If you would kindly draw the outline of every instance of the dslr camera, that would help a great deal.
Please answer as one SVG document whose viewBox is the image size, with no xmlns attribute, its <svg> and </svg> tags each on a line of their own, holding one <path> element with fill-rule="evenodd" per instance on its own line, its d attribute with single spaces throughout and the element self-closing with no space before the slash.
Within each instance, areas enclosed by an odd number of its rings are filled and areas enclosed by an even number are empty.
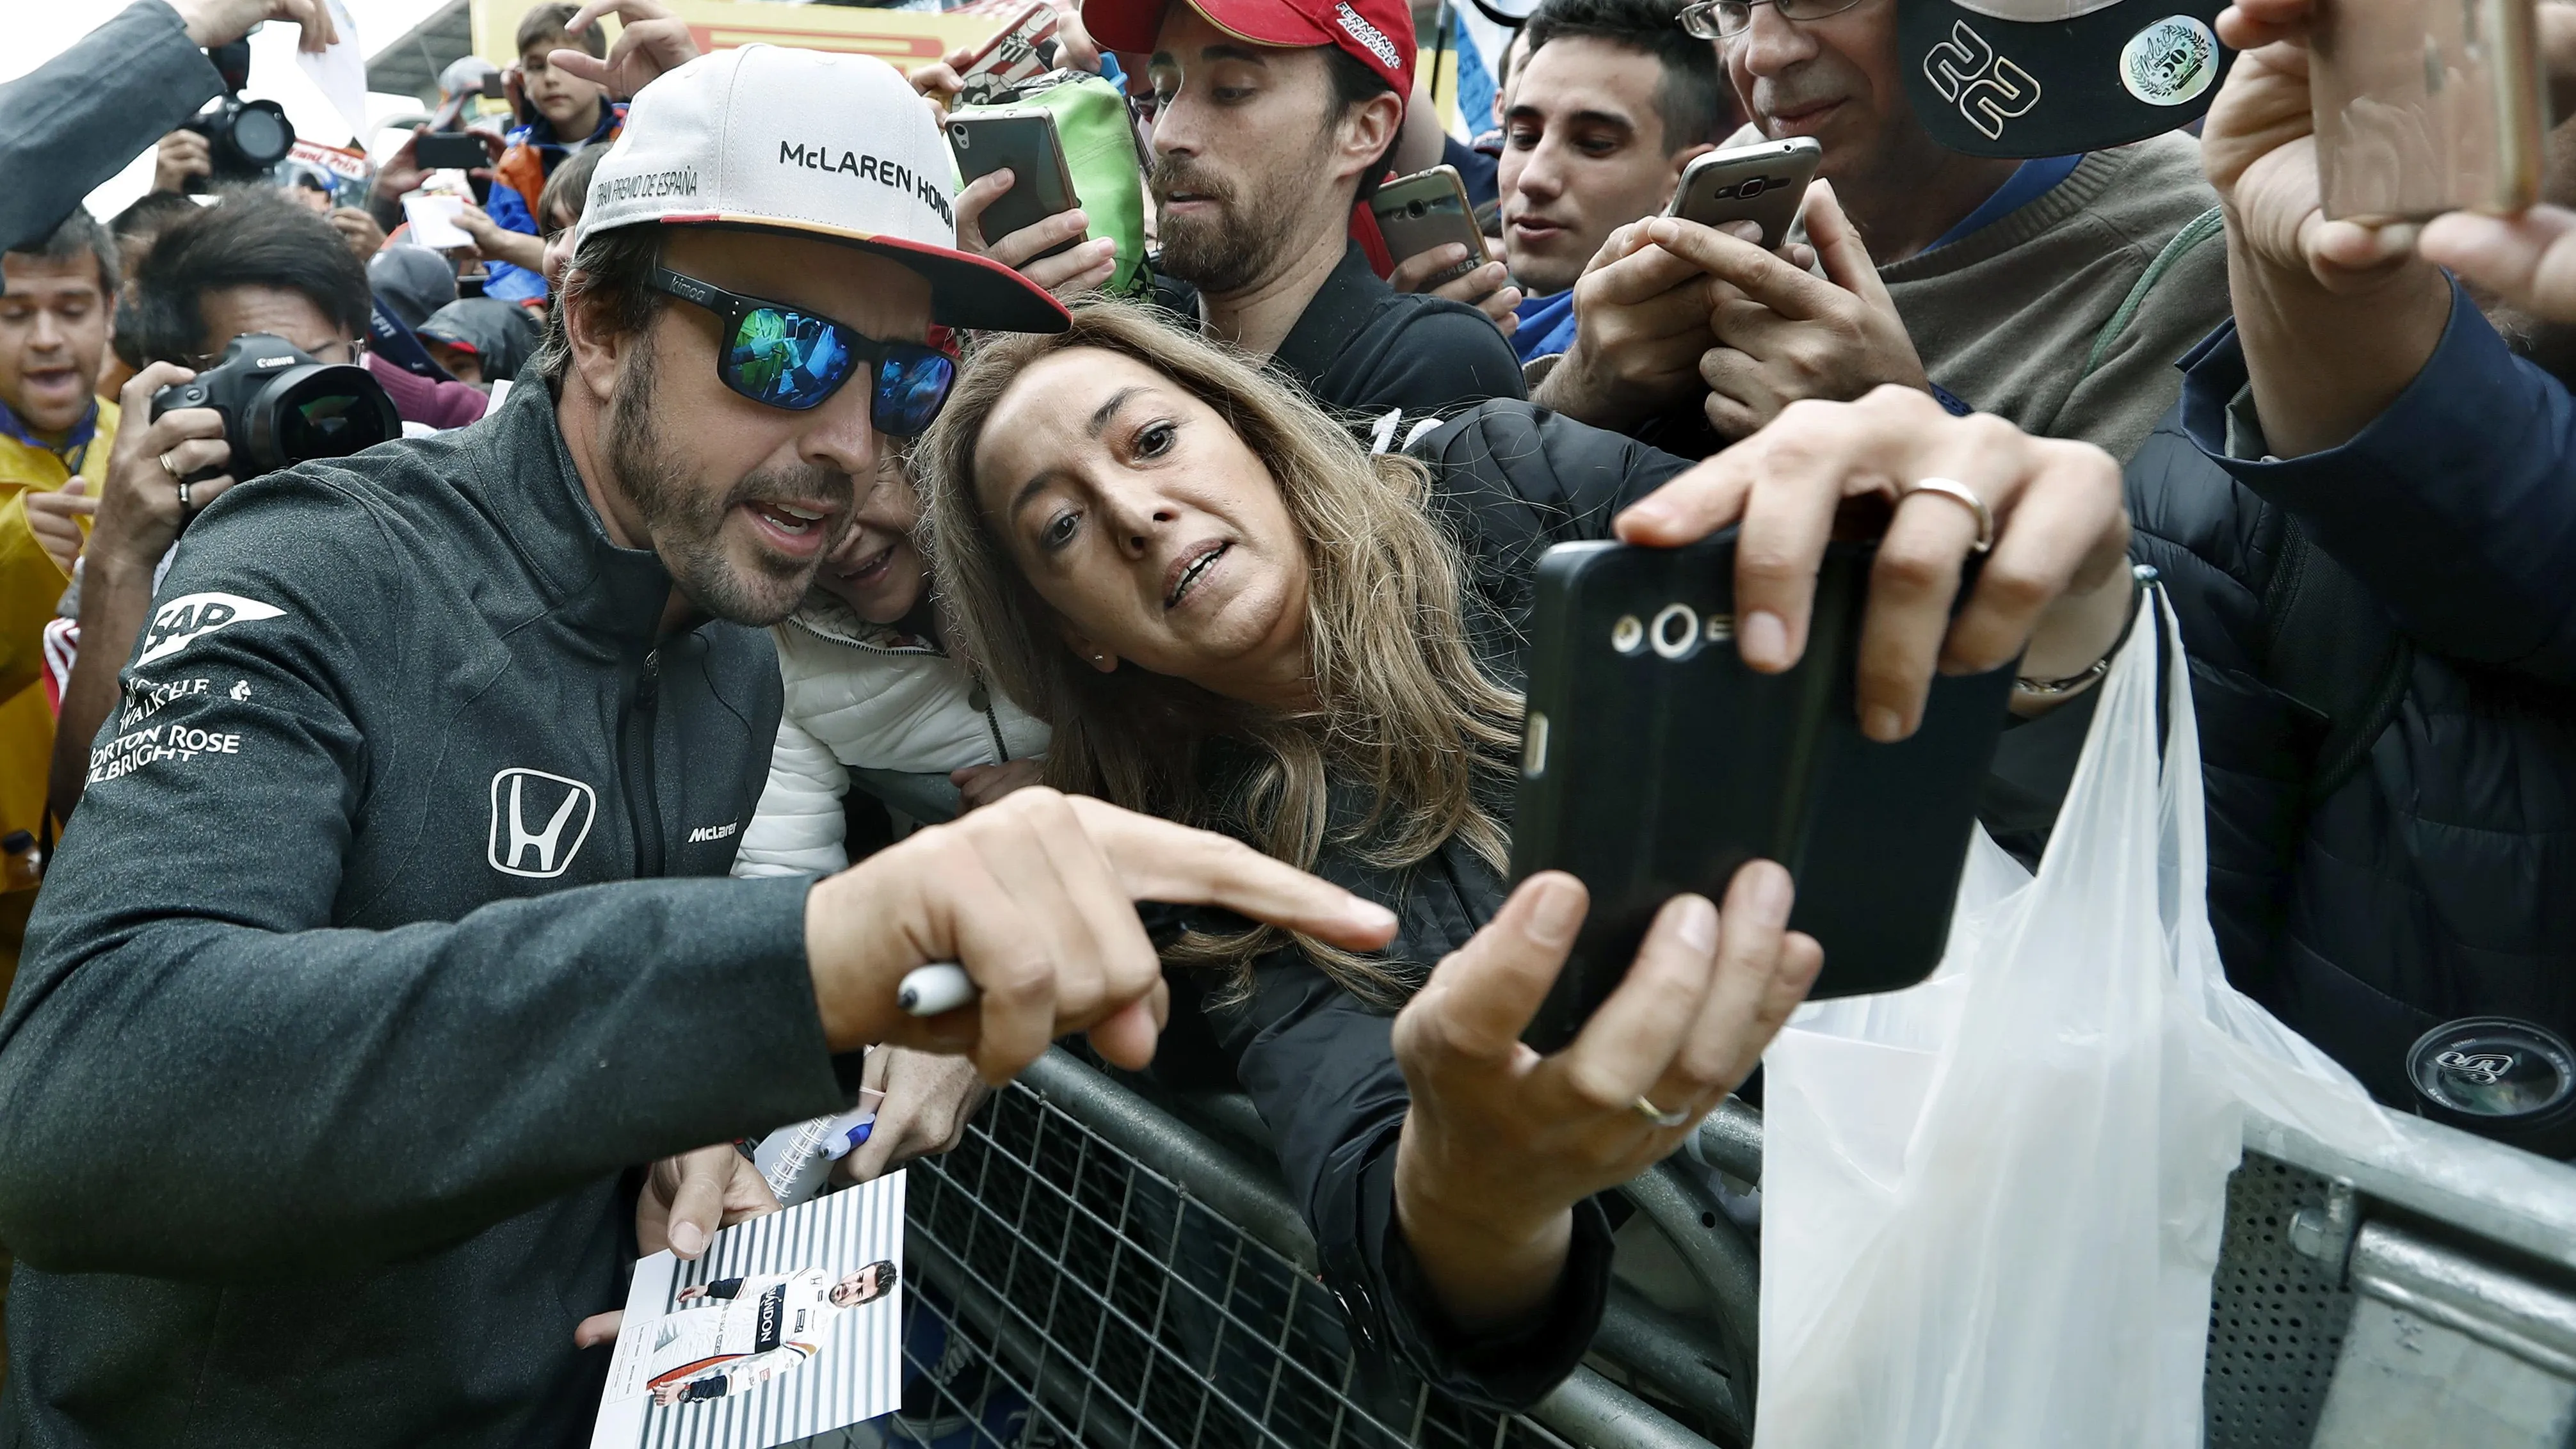
<svg viewBox="0 0 2576 1449">
<path fill-rule="evenodd" d="M 188 382 L 166 385 L 153 394 L 150 415 L 154 420 L 175 409 L 212 408 L 222 415 L 231 458 L 219 471 L 242 481 L 311 459 L 344 456 L 401 436 L 401 422 L 385 389 L 362 366 L 321 363 L 278 336 L 249 332 L 231 339 L 217 364 Z"/>
<path fill-rule="evenodd" d="M 192 180 L 191 190 L 210 189 L 215 182 L 254 180 L 265 176 L 288 155 L 297 137 L 282 106 L 272 100 L 244 100 L 238 93 L 248 80 L 250 54 L 247 39 L 207 51 L 225 84 L 225 94 L 205 111 L 181 123 L 180 128 L 207 137 L 213 174 Z"/>
</svg>

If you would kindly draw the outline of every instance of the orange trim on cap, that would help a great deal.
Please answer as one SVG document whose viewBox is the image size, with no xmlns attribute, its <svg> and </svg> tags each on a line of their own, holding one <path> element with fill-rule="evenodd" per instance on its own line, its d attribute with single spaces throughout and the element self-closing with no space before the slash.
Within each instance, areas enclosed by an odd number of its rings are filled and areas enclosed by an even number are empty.
<svg viewBox="0 0 2576 1449">
<path fill-rule="evenodd" d="M 734 213 L 674 213 L 654 219 L 662 223 L 720 225 L 814 236 L 856 243 L 971 267 L 1020 291 L 1026 300 L 1042 302 L 1056 317 L 1069 321 L 1070 315 L 1061 301 L 1017 271 L 992 259 L 950 247 L 797 219 Z"/>
</svg>

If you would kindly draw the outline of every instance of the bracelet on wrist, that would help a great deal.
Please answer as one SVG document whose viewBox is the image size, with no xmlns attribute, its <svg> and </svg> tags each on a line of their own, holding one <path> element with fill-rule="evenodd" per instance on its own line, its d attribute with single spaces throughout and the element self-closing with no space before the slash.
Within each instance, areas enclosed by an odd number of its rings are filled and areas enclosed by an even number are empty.
<svg viewBox="0 0 2576 1449">
<path fill-rule="evenodd" d="M 2092 685 L 2107 674 L 2113 658 L 2134 625 L 2142 600 L 2159 573 L 2152 565 L 2138 564 L 2132 568 L 2133 587 L 2126 619 L 2106 652 L 2087 668 L 2071 675 L 2046 680 L 2017 675 L 2014 682 L 2014 692 L 2025 696 L 2046 699 L 2062 697 Z"/>
</svg>

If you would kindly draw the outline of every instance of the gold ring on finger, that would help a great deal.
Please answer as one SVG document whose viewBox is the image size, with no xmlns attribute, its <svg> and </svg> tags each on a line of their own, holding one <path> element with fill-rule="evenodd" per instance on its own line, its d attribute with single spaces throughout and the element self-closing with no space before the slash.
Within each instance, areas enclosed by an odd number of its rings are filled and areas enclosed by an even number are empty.
<svg viewBox="0 0 2576 1449">
<path fill-rule="evenodd" d="M 175 483 L 181 481 L 182 475 L 173 462 L 172 457 L 174 450 L 162 452 L 158 457 L 159 465 L 171 479 Z"/>
<path fill-rule="evenodd" d="M 1693 1120 L 1694 1114 L 1687 1109 L 1669 1112 L 1659 1109 L 1645 1096 L 1640 1094 L 1632 1104 L 1635 1111 L 1654 1127 L 1667 1129 L 1686 1125 Z"/>
<path fill-rule="evenodd" d="M 1979 532 L 1971 550 L 1981 555 L 1990 551 L 1996 536 L 1994 515 L 1987 503 L 1966 485 L 1956 480 L 1940 477 L 1926 477 L 1918 481 L 1901 496 L 1908 497 L 1918 493 L 1932 493 L 1959 503 L 1970 509 L 1975 517 Z"/>
</svg>

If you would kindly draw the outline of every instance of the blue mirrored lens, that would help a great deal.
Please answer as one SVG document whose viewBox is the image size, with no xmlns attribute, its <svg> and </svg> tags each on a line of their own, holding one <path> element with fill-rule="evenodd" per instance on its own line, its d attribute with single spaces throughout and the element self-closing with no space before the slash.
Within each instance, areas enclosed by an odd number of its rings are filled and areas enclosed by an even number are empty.
<svg viewBox="0 0 2576 1449">
<path fill-rule="evenodd" d="M 878 431 L 892 436 L 913 437 L 927 430 L 944 405 L 955 376 L 955 361 L 943 353 L 912 346 L 897 346 L 877 365 L 872 417 Z"/>
<path fill-rule="evenodd" d="M 758 402 L 786 409 L 805 410 L 822 404 L 849 376 L 857 362 L 839 328 L 829 321 L 790 310 L 763 307 L 745 314 L 735 331 L 727 360 L 727 380 L 732 387 Z"/>
</svg>

